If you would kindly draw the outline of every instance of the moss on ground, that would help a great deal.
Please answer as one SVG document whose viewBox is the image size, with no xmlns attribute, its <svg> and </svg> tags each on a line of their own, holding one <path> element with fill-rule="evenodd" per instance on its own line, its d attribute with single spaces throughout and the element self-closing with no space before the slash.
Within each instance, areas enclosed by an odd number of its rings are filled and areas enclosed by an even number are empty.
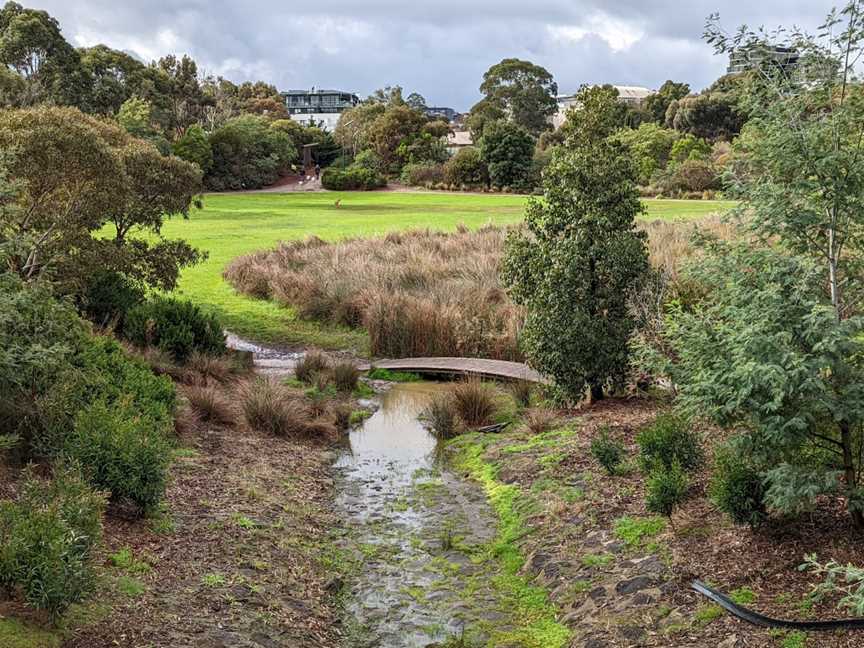
<svg viewBox="0 0 864 648">
<path fill-rule="evenodd" d="M 0 645 L 4 648 L 54 648 L 60 646 L 62 639 L 59 633 L 28 625 L 14 619 L 0 619 Z"/>
<path fill-rule="evenodd" d="M 557 620 L 557 607 L 550 601 L 547 590 L 530 584 L 526 578 L 519 573 L 525 561 L 518 542 L 528 531 L 526 516 L 536 506 L 533 500 L 514 485 L 501 483 L 497 478 L 497 466 L 484 458 L 488 439 L 479 434 L 468 434 L 455 439 L 449 444 L 456 452 L 454 462 L 457 468 L 468 474 L 482 486 L 498 520 L 498 534 L 488 548 L 490 558 L 497 561 L 502 571 L 492 581 L 499 599 L 511 607 L 516 629 L 508 632 L 492 631 L 490 645 L 516 644 L 534 648 L 560 648 L 566 645 L 570 637 L 570 631 Z"/>
</svg>

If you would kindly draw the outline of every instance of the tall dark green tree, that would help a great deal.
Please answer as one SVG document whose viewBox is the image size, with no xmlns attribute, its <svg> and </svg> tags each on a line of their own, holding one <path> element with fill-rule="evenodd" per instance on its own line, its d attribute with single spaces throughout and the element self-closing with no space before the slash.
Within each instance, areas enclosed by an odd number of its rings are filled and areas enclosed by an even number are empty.
<svg viewBox="0 0 864 648">
<path fill-rule="evenodd" d="M 513 58 L 508 58 L 492 66 L 484 75 L 480 90 L 485 96 L 485 103 L 481 102 L 484 111 L 496 111 L 524 128 L 536 138 L 542 132 L 551 128 L 550 119 L 557 109 L 557 84 L 550 73 L 544 68 L 531 62 Z"/>
<path fill-rule="evenodd" d="M 518 191 L 529 191 L 532 187 L 532 181 L 534 142 L 528 131 L 513 122 L 499 120 L 486 126 L 484 134 L 479 143 L 481 157 L 487 166 L 491 183 L 498 187 L 509 187 Z"/>
<path fill-rule="evenodd" d="M 660 125 L 664 124 L 667 110 L 672 101 L 684 98 L 690 93 L 690 88 L 689 84 L 675 82 L 671 80 L 666 80 L 656 93 L 646 98 L 644 105 L 645 109 L 651 114 L 652 121 Z"/>
<path fill-rule="evenodd" d="M 648 266 L 645 235 L 636 229 L 635 219 L 643 210 L 636 189 L 637 173 L 627 148 L 612 136 L 617 126 L 617 106 L 614 97 L 583 88 L 580 92 L 580 103 L 593 106 L 591 111 L 580 111 L 580 118 L 568 128 L 565 143 L 556 149 L 553 160 L 544 172 L 542 200 L 531 200 L 526 215 L 526 228 L 508 238 L 503 266 L 503 280 L 515 302 L 527 308 L 527 316 L 521 339 L 526 356 L 534 367 L 551 376 L 570 397 L 577 398 L 588 389 L 593 400 L 602 399 L 606 389 L 622 385 L 629 367 L 627 342 L 634 326 L 626 304 Z"/>
</svg>

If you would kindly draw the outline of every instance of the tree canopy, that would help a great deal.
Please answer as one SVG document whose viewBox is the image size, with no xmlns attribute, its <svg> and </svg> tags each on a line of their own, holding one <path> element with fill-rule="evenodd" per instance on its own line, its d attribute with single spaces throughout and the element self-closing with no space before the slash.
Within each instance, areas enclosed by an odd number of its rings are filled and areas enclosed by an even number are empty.
<svg viewBox="0 0 864 648">
<path fill-rule="evenodd" d="M 544 68 L 531 62 L 513 58 L 507 58 L 489 68 L 484 75 L 480 90 L 484 95 L 483 110 L 493 110 L 507 117 L 536 137 L 542 132 L 551 128 L 549 120 L 557 109 L 556 97 L 558 89 L 552 75 Z"/>
</svg>

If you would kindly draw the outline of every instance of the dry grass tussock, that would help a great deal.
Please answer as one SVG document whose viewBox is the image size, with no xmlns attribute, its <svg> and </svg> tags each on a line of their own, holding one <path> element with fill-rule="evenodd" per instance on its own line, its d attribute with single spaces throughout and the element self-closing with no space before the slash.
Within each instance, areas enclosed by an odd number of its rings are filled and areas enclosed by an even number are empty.
<svg viewBox="0 0 864 648">
<path fill-rule="evenodd" d="M 226 279 L 242 292 L 298 307 L 302 316 L 368 330 L 373 355 L 393 357 L 446 355 L 481 356 L 504 359 L 520 359 L 516 342 L 523 312 L 509 301 L 499 281 L 499 266 L 506 228 L 485 227 L 473 232 L 463 228 L 452 234 L 422 230 L 392 233 L 383 238 L 349 240 L 329 245 L 317 239 L 280 244 L 275 250 L 254 253 L 234 260 L 225 271 Z"/>
<path fill-rule="evenodd" d="M 237 396 L 246 424 L 252 429 L 281 437 L 296 438 L 333 438 L 337 431 L 333 416 L 316 413 L 310 403 L 304 397 L 303 393 L 289 388 L 276 380 L 262 377 L 258 377 L 239 386 Z"/>
<path fill-rule="evenodd" d="M 499 280 L 499 270 L 507 228 L 489 226 L 471 232 L 462 226 L 454 233 L 413 230 L 372 239 L 353 239 L 331 244 L 317 238 L 281 244 L 273 250 L 257 252 L 236 259 L 226 268 L 225 277 L 239 291 L 296 307 L 304 317 L 354 327 L 363 327 L 369 332 L 371 353 L 380 357 L 458 356 L 521 360 L 517 339 L 525 313 L 509 300 Z M 649 250 L 652 263 L 674 278 L 682 261 L 694 255 L 691 237 L 697 229 L 724 239 L 734 238 L 734 228 L 717 216 L 689 222 L 656 221 L 639 225 L 649 234 Z"/>
</svg>

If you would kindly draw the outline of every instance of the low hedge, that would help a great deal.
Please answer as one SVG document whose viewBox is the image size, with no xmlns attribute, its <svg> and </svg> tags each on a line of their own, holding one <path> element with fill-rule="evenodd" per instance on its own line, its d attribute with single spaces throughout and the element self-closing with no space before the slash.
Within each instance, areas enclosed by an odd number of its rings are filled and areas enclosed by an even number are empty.
<svg viewBox="0 0 864 648">
<path fill-rule="evenodd" d="M 328 168 L 322 173 L 321 180 L 322 185 L 325 189 L 337 191 L 364 190 L 370 190 L 386 186 L 386 179 L 381 175 L 370 169 L 355 166 L 351 166 L 346 169 Z"/>
<path fill-rule="evenodd" d="M 197 306 L 190 302 L 164 297 L 155 297 L 149 301 L 133 308 L 127 314 L 124 329 L 124 336 L 135 345 L 142 347 L 155 346 L 171 354 L 177 362 L 183 362 L 196 351 L 207 355 L 220 355 L 226 352 L 225 338 L 220 322 L 214 315 L 206 314 Z"/>
</svg>

